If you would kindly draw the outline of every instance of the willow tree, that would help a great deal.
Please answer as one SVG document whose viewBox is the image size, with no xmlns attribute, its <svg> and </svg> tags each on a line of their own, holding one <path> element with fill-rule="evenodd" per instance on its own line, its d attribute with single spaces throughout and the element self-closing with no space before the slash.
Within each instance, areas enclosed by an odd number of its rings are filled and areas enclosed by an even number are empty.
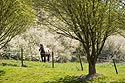
<svg viewBox="0 0 125 83">
<path fill-rule="evenodd" d="M 82 44 L 82 46 L 86 54 L 87 59 L 89 66 L 89 71 L 87 76 L 95 75 L 96 73 L 96 65 L 97 59 L 100 54 L 102 50 L 106 40 L 110 35 L 114 34 L 120 30 L 120 27 L 117 26 L 121 24 L 119 23 L 118 25 L 118 16 L 120 12 L 118 12 L 119 8 L 122 8 L 118 5 L 120 5 L 120 2 L 117 0 L 48 0 L 44 0 L 41 4 L 45 3 L 42 6 L 43 13 L 45 13 L 45 17 L 44 14 L 41 19 L 43 24 L 54 29 L 59 34 L 61 34 L 67 37 L 73 38 L 81 42 Z"/>
<path fill-rule="evenodd" d="M 6 45 L 10 40 L 18 34 L 19 34 L 26 30 L 31 24 L 33 22 L 34 16 L 33 14 L 34 12 L 32 8 L 32 0 L 22 1 L 24 0 L 0 0 L 0 49 Z"/>
</svg>

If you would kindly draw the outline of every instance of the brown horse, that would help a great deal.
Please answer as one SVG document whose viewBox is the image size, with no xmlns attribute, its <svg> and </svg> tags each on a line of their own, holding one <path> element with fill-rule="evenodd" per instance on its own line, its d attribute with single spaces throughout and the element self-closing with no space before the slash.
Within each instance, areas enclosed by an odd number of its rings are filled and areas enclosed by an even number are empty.
<svg viewBox="0 0 125 83">
<path fill-rule="evenodd" d="M 44 62 L 46 62 L 46 56 L 47 58 L 48 63 L 50 60 L 50 52 L 49 48 L 44 48 L 43 44 L 40 44 L 40 49 L 39 49 L 41 57 L 41 61 Z"/>
</svg>

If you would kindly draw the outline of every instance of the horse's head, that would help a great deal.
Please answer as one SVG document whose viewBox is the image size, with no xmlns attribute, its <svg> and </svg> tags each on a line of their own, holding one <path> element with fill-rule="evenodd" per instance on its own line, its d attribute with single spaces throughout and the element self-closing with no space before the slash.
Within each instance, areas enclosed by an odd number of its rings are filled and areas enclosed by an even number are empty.
<svg viewBox="0 0 125 83">
<path fill-rule="evenodd" d="M 40 44 L 40 47 L 43 47 L 43 44 Z"/>
</svg>

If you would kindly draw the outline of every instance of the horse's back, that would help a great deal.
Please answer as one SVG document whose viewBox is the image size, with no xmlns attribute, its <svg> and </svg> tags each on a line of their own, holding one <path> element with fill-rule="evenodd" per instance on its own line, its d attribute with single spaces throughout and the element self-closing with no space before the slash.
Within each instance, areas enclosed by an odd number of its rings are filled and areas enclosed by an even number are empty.
<svg viewBox="0 0 125 83">
<path fill-rule="evenodd" d="M 50 54 L 50 49 L 48 48 L 46 48 L 44 49 L 46 54 Z"/>
</svg>

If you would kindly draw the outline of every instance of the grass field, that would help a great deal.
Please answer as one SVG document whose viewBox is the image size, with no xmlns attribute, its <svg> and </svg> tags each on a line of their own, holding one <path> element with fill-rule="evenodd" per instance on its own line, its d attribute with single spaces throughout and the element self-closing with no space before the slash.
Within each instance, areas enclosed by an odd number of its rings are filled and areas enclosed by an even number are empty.
<svg viewBox="0 0 125 83">
<path fill-rule="evenodd" d="M 51 68 L 51 63 L 34 62 L 30 61 L 25 61 L 24 64 L 28 67 L 20 67 L 21 64 L 20 61 L 10 60 L 0 60 L 0 83 L 125 83 L 125 63 L 117 63 L 118 72 L 119 74 L 117 75 L 114 68 L 113 63 L 99 63 L 96 65 L 97 69 L 97 73 L 101 74 L 103 75 L 99 77 L 92 80 L 88 80 L 86 81 L 78 78 L 78 76 L 82 75 L 86 75 L 88 70 L 87 63 L 83 63 L 84 70 L 82 71 L 81 71 L 79 63 L 57 63 L 55 64 L 55 68 Z M 3 66 L 4 65 L 6 66 Z"/>
</svg>

